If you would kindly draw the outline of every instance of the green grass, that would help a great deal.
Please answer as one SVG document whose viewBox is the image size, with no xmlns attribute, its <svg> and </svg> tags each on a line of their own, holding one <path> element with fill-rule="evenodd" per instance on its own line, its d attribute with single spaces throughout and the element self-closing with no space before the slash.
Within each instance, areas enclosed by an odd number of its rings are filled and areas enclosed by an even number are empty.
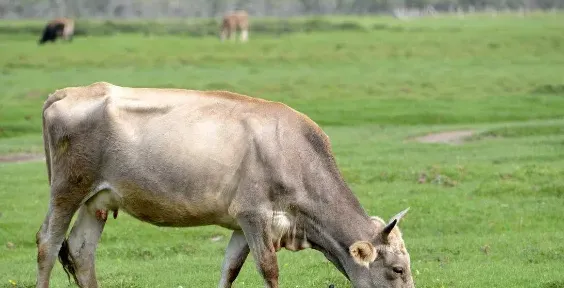
<svg viewBox="0 0 564 288">
<path fill-rule="evenodd" d="M 284 102 L 313 118 L 330 136 L 341 172 L 368 212 L 386 219 L 408 206 L 412 209 L 400 225 L 411 256 L 416 287 L 564 287 L 564 276 L 561 271 L 564 248 L 564 83 L 564 19 L 559 15 L 537 15 L 528 18 L 496 17 L 418 19 L 401 23 L 388 18 L 325 18 L 332 23 L 353 22 L 367 29 L 288 33 L 277 36 L 252 32 L 249 44 L 221 43 L 213 36 L 123 34 L 117 35 L 83 35 L 70 44 L 62 43 L 37 47 L 37 35 L 6 33 L 0 35 L 0 154 L 42 151 L 41 134 L 41 106 L 48 94 L 59 88 L 101 81 L 127 86 L 202 89 L 223 89 Z M 101 287 L 214 287 L 218 280 L 223 254 L 230 232 L 220 227 L 158 228 L 121 214 L 117 220 L 109 219 L 97 252 L 97 272 Z M 35 234 L 45 214 L 49 195 L 44 162 L 0 164 L 0 287 L 12 287 L 8 280 L 16 281 L 18 287 L 32 287 L 35 282 Z M 295 253 L 280 251 L 281 287 L 325 287 L 332 282 L 338 287 L 351 287 L 320 253 L 308 250 Z M 405 139 L 430 132 L 471 128 L 477 132 L 464 145 L 424 144 Z M 237 281 L 238 287 L 260 287 L 262 282 L 250 257 Z M 52 275 L 55 287 L 68 287 L 66 277 L 58 263 Z M 4 26 L 26 26 L 28 22 L 0 22 L 0 32 Z M 417 183 L 422 173 L 426 174 L 426 183 Z M 224 236 L 217 243 L 209 240 L 216 235 Z"/>
</svg>

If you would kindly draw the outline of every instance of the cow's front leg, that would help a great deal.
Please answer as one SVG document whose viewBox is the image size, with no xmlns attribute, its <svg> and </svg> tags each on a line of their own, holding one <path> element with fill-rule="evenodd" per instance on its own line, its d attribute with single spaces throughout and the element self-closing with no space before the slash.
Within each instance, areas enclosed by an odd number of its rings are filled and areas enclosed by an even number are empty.
<svg viewBox="0 0 564 288">
<path fill-rule="evenodd" d="M 221 273 L 221 279 L 218 288 L 230 288 L 238 275 L 249 253 L 249 247 L 247 243 L 243 231 L 234 231 L 232 235 L 226 250 Z"/>
<path fill-rule="evenodd" d="M 271 219 L 264 215 L 256 213 L 242 213 L 237 217 L 239 224 L 243 231 L 247 242 L 252 253 L 258 269 L 262 276 L 265 282 L 265 287 L 272 288 L 278 288 L 278 282 L 279 272 L 275 248 L 272 240 L 270 226 Z"/>
</svg>

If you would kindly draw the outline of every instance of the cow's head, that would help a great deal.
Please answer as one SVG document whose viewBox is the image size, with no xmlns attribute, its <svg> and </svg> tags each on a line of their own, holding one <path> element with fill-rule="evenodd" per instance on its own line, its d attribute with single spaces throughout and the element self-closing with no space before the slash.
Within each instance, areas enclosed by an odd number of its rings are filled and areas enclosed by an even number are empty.
<svg viewBox="0 0 564 288">
<path fill-rule="evenodd" d="M 348 277 L 355 287 L 407 287 L 414 287 L 410 266 L 410 258 L 405 246 L 398 224 L 401 219 L 407 212 L 409 208 L 395 215 L 388 223 L 384 222 L 381 218 L 374 216 L 371 217 L 376 228 L 377 233 L 375 238 L 368 241 L 357 241 L 349 247 L 349 253 L 353 260 L 345 269 Z"/>
</svg>

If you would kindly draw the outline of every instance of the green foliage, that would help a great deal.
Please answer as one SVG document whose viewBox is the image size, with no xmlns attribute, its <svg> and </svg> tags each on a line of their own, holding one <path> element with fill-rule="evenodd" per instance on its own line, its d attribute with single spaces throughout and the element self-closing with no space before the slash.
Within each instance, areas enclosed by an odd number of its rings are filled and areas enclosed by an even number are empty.
<svg viewBox="0 0 564 288">
<path fill-rule="evenodd" d="M 561 287 L 564 282 L 560 269 L 564 247 L 564 130 L 564 98 L 562 92 L 564 69 L 562 17 L 545 15 L 522 18 L 496 17 L 422 19 L 400 23 L 388 18 L 307 18 L 283 22 L 264 20 L 267 31 L 293 31 L 297 33 L 253 33 L 248 43 L 220 43 L 216 36 L 193 37 L 170 32 L 173 26 L 156 27 L 138 22 L 111 24 L 92 21 L 92 26 L 71 43 L 37 46 L 35 32 L 16 33 L 6 27 L 31 27 L 36 24 L 17 22 L 0 22 L 0 154 L 42 152 L 41 127 L 41 107 L 48 94 L 63 87 L 90 84 L 100 80 L 131 87 L 166 87 L 196 89 L 223 89 L 283 102 L 315 119 L 330 137 L 341 172 L 369 214 L 388 218 L 406 207 L 412 208 L 400 225 L 412 258 L 412 267 L 417 287 Z M 109 219 L 99 245 L 96 266 L 101 287 L 211 287 L 217 283 L 229 231 L 220 227 L 172 228 L 154 227 L 121 213 L 117 220 Z M 44 162 L 0 163 L 0 287 L 12 287 L 11 280 L 19 287 L 34 287 L 36 260 L 35 235 L 48 208 L 49 191 Z M 295 253 L 284 251 L 279 253 L 281 287 L 350 287 L 345 278 L 318 252 L 307 250 Z M 412 140 L 414 135 L 457 129 L 474 129 L 477 134 L 462 145 L 424 144 Z M 240 287 L 260 287 L 262 283 L 250 256 L 235 284 Z M 53 274 L 53 287 L 67 287 L 66 276 L 58 263 Z M 326 24 L 358 26 L 347 31 L 330 29 Z M 306 33 L 303 22 L 313 27 Z"/>
</svg>

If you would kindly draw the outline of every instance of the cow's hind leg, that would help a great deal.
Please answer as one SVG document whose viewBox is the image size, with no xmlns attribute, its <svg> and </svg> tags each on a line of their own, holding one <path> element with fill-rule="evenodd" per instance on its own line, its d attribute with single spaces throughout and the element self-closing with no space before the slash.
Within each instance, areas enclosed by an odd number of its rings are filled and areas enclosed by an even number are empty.
<svg viewBox="0 0 564 288">
<path fill-rule="evenodd" d="M 220 35 L 220 39 L 222 43 L 227 37 L 228 33 L 228 32 L 226 28 L 222 28 Z"/>
<path fill-rule="evenodd" d="M 229 27 L 229 36 L 228 36 L 231 41 L 234 42 L 236 41 L 237 33 L 237 31 L 235 27 L 231 27 L 230 29 Z"/>
<path fill-rule="evenodd" d="M 81 287 L 86 287 L 90 288 L 97 287 L 97 283 L 95 273 L 95 252 L 107 218 L 100 218 L 96 216 L 96 212 L 94 208 L 91 209 L 83 205 L 79 212 L 79 215 L 70 233 L 68 240 L 68 245 L 63 245 L 59 254 L 64 267 L 73 277 L 76 283 Z"/>
<path fill-rule="evenodd" d="M 241 231 L 234 231 L 232 235 L 226 250 L 224 260 L 222 266 L 221 279 L 218 288 L 230 288 L 238 275 L 250 251 L 243 232 Z"/>
<path fill-rule="evenodd" d="M 243 42 L 247 42 L 248 40 L 248 33 L 249 33 L 247 28 L 243 28 L 241 31 L 241 41 Z"/>
<path fill-rule="evenodd" d="M 73 216 L 80 204 L 80 200 L 67 196 L 72 194 L 69 189 L 59 189 L 52 187 L 51 192 L 51 197 L 49 210 L 41 227 L 36 236 L 36 241 L 38 250 L 37 259 L 38 265 L 36 286 L 39 288 L 45 288 L 49 287 L 49 280 L 51 272 L 60 249 Z"/>
<path fill-rule="evenodd" d="M 265 282 L 265 286 L 269 288 L 278 288 L 278 282 L 279 272 L 275 247 L 274 247 L 271 234 L 270 232 L 271 222 L 268 217 L 259 213 L 243 213 L 238 215 L 237 219 L 245 235 L 245 237 L 252 253 L 258 269 L 262 276 Z"/>
</svg>

